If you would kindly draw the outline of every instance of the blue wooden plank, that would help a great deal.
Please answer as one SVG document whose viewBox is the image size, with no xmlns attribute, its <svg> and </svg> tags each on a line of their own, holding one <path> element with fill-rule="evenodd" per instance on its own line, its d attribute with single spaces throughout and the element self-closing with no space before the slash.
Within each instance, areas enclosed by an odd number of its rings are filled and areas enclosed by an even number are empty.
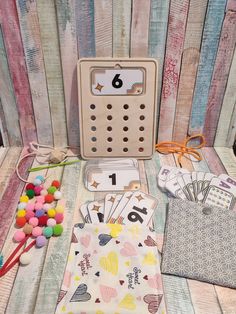
<svg viewBox="0 0 236 314">
<path fill-rule="evenodd" d="M 163 68 L 165 52 L 168 21 L 169 7 L 169 0 L 164 1 L 158 0 L 151 0 L 151 6 L 149 24 L 149 32 L 148 49 L 148 53 L 149 57 L 158 58 L 158 83 L 157 102 L 158 106 L 157 115 L 157 122 L 159 119 L 159 109 L 161 93 Z M 157 129 L 158 131 L 158 124 Z"/>
<path fill-rule="evenodd" d="M 225 12 L 225 8 L 227 0 L 209 0 L 203 33 L 202 41 L 200 58 L 196 82 L 193 99 L 191 116 L 189 126 L 189 134 L 191 135 L 195 133 L 202 132 L 205 119 L 208 96 L 211 81 L 218 47 L 221 30 Z"/>
<path fill-rule="evenodd" d="M 78 50 L 79 58 L 88 57 L 93 57 L 96 55 L 95 40 L 95 36 L 94 13 L 94 0 L 76 0 L 75 3 L 75 8 L 77 35 Z"/>
</svg>

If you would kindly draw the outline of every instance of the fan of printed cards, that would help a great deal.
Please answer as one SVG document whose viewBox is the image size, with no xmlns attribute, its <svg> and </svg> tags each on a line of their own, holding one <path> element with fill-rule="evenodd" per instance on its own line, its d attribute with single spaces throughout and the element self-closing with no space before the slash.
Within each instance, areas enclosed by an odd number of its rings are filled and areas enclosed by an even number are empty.
<svg viewBox="0 0 236 314">
<path fill-rule="evenodd" d="M 186 169 L 167 166 L 163 166 L 159 171 L 157 179 L 158 185 L 162 191 L 168 193 L 170 196 L 199 203 L 204 203 L 209 205 L 216 206 L 227 209 L 231 209 L 234 207 L 236 194 L 236 181 L 231 177 L 225 174 L 217 176 L 211 173 L 199 172 L 190 172 Z"/>
</svg>

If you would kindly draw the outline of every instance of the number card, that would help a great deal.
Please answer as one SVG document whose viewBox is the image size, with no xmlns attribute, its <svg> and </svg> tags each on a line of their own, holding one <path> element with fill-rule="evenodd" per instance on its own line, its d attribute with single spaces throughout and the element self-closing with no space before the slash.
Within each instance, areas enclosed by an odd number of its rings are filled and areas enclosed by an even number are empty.
<svg viewBox="0 0 236 314">
<path fill-rule="evenodd" d="M 78 88 L 79 100 L 80 132 L 81 154 L 84 159 L 132 157 L 143 159 L 151 157 L 155 149 L 156 119 L 157 79 L 158 75 L 157 70 L 158 66 L 156 60 L 152 59 L 139 58 L 131 59 L 97 59 L 80 59 L 78 63 Z"/>
</svg>

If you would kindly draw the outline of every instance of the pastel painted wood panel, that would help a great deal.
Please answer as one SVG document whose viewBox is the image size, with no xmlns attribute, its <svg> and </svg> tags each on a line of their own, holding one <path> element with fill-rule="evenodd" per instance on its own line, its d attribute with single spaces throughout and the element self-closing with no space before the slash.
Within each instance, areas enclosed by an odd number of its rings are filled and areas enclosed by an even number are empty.
<svg viewBox="0 0 236 314">
<path fill-rule="evenodd" d="M 146 0 L 145 3 L 141 0 L 133 0 L 132 5 L 132 12 L 131 35 L 131 39 L 130 56 L 133 57 L 147 57 L 148 53 L 148 38 L 149 26 L 150 4 L 150 0 Z"/>
<path fill-rule="evenodd" d="M 207 10 L 203 33 L 201 47 L 201 51 L 197 75 L 194 92 L 192 106 L 191 115 L 189 125 L 189 135 L 191 135 L 202 132 L 204 124 L 209 90 L 214 67 L 215 60 L 221 31 L 222 24 L 225 12 L 226 0 L 209 0 Z"/>
<path fill-rule="evenodd" d="M 230 124 L 229 126 L 227 139 L 226 143 L 226 147 L 231 147 L 231 149 L 234 144 L 236 137 L 236 103 L 235 101 L 233 112 L 231 118 Z"/>
<path fill-rule="evenodd" d="M 235 131 L 234 114 L 233 114 L 236 102 L 236 51 L 235 49 L 228 79 L 226 89 L 224 95 L 221 111 L 217 128 L 215 142 L 214 141 L 214 146 L 232 146 L 233 142 L 227 138 L 232 134 L 234 139 Z"/>
<path fill-rule="evenodd" d="M 6 1 L 0 1 L 0 16 L 6 49 L 8 61 L 13 84 L 17 107 L 19 114 L 19 120 L 23 142 L 25 146 L 31 141 L 37 140 L 36 128 L 31 95 L 28 78 L 27 70 L 25 62 L 25 58 L 21 39 L 21 35 L 20 30 L 15 1 L 13 0 Z"/>
<path fill-rule="evenodd" d="M 2 143 L 4 147 L 5 147 L 9 146 L 9 142 L 7 126 L 6 121 L 4 114 L 3 108 L 1 100 L 1 97 L 0 99 L 0 138 L 2 139 Z"/>
<path fill-rule="evenodd" d="M 163 68 L 165 52 L 168 22 L 169 4 L 169 0 L 162 1 L 158 0 L 151 0 L 150 16 L 149 23 L 149 29 L 148 52 L 148 56 L 151 57 L 157 58 L 158 62 L 158 76 L 157 99 L 157 133 L 158 131 L 159 115 L 162 84 L 163 74 Z"/>
<path fill-rule="evenodd" d="M 189 4 L 189 0 L 180 0 L 182 1 L 173 0 L 170 4 L 170 9 L 168 23 L 168 30 L 166 46 L 165 62 L 164 66 L 163 81 L 161 101 L 159 126 L 158 141 L 168 141 L 172 140 L 173 124 L 174 124 L 176 103 L 177 94 L 179 79 L 181 62 L 184 43 L 185 31 L 186 24 Z"/>
<path fill-rule="evenodd" d="M 113 53 L 113 57 L 129 57 L 130 49 L 130 34 L 131 12 L 131 0 L 113 0 Z"/>
<path fill-rule="evenodd" d="M 45 72 L 39 26 L 36 4 L 36 0 L 29 1 L 27 0 L 18 0 L 16 1 L 22 39 L 30 86 L 33 104 L 35 121 L 38 135 L 38 142 L 49 145 L 53 145 L 53 138 L 50 112 Z"/>
<path fill-rule="evenodd" d="M 173 132 L 173 140 L 178 141 L 182 141 L 186 138 L 188 131 L 188 127 L 191 110 L 194 89 L 198 65 L 199 61 L 201 40 L 207 4 L 207 1 L 203 0 L 201 1 L 195 0 L 190 2 L 186 30 L 184 46 L 184 50 L 182 60 L 180 78 L 179 82 L 175 116 L 175 122 Z"/>
<path fill-rule="evenodd" d="M 37 8 L 39 20 L 41 37 L 46 75 L 49 99 L 52 123 L 54 145 L 59 147 L 67 145 L 67 131 L 65 111 L 65 105 L 63 87 L 62 73 L 59 46 L 57 26 L 56 15 L 54 0 L 41 0 L 37 2 Z"/>
<path fill-rule="evenodd" d="M 223 24 L 215 65 L 208 98 L 207 109 L 204 126 L 203 133 L 206 139 L 206 146 L 213 146 L 219 117 L 224 95 L 228 77 L 230 67 L 233 55 L 236 41 L 236 12 L 232 11 L 227 11 Z"/>
<path fill-rule="evenodd" d="M 92 57 L 96 56 L 95 42 L 95 38 L 94 15 L 94 0 L 75 0 L 75 5 L 76 25 L 77 41 L 79 58 L 88 57 Z"/>
<path fill-rule="evenodd" d="M 77 77 L 77 62 L 78 58 L 77 45 L 76 29 L 75 8 L 75 4 L 74 0 L 56 0 L 57 20 L 61 58 L 61 62 L 63 75 L 63 80 L 65 99 L 66 119 L 67 123 L 68 141 L 68 145 L 73 146 L 79 146 L 79 125 L 78 102 Z"/>
<path fill-rule="evenodd" d="M 1 120 L 4 125 L 5 122 L 5 127 L 7 131 L 9 144 L 11 146 L 22 146 L 22 141 L 21 132 L 19 124 L 19 118 L 18 113 L 15 96 L 12 83 L 6 51 L 3 36 L 2 29 L 0 25 L 0 73 L 1 71 L 0 80 L 1 106 Z M 3 126 L 2 129 L 3 131 Z"/>
<path fill-rule="evenodd" d="M 96 57 L 112 57 L 112 1 L 110 0 L 94 0 L 95 18 L 95 37 L 96 53 Z"/>
<path fill-rule="evenodd" d="M 66 208 L 65 218 L 63 222 L 63 234 L 57 238 L 51 238 L 49 243 L 46 257 L 42 273 L 34 311 L 35 314 L 48 313 L 54 313 L 60 289 L 62 283 L 64 270 L 67 262 L 67 255 L 69 251 L 73 225 L 73 219 L 75 208 L 77 208 L 77 196 L 80 173 L 80 163 L 79 163 L 65 167 L 61 184 L 61 190 L 66 200 L 65 208 Z"/>
</svg>

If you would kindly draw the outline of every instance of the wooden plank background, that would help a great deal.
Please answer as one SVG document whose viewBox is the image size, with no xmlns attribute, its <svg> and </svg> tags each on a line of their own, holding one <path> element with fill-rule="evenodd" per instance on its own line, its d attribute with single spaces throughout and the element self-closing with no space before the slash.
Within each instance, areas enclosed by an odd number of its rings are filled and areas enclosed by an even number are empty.
<svg viewBox="0 0 236 314">
<path fill-rule="evenodd" d="M 235 24 L 236 0 L 167 0 L 163 1 L 153 0 L 131 0 L 10 0 L 0 2 L 0 62 L 1 68 L 0 83 L 0 128 L 3 135 L 5 146 L 23 146 L 36 139 L 41 143 L 59 146 L 79 146 L 78 91 L 77 87 L 76 66 L 78 58 L 96 57 L 148 57 L 157 58 L 159 65 L 157 103 L 157 137 L 159 141 L 166 140 L 184 141 L 185 137 L 200 132 L 207 136 L 207 146 L 232 146 L 235 139 L 236 97 L 234 92 L 236 89 L 234 52 L 236 39 Z"/>
</svg>

